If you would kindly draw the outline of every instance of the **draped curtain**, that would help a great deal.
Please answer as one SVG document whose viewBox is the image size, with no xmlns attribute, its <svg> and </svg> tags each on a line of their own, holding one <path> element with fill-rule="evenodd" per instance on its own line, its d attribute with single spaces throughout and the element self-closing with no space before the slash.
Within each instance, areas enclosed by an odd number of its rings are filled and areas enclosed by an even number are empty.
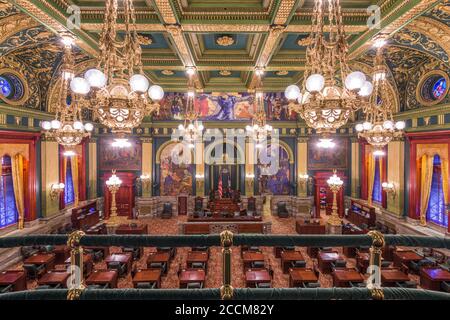
<svg viewBox="0 0 450 320">
<path fill-rule="evenodd" d="M 375 174 L 375 158 L 373 154 L 371 149 L 368 154 L 368 164 L 367 168 L 368 186 L 368 195 L 367 193 L 368 199 L 368 203 L 372 205 L 372 199 L 374 182 Z"/>
<path fill-rule="evenodd" d="M 78 156 L 73 156 L 71 160 L 71 164 L 72 178 L 74 194 L 74 205 L 77 206 L 79 201 L 79 192 L 78 165 Z"/>
<path fill-rule="evenodd" d="M 420 222 L 422 225 L 426 225 L 426 214 L 428 206 L 431 189 L 432 180 L 433 172 L 433 156 L 423 155 L 421 159 L 421 177 L 420 190 L 421 194 L 420 199 Z"/>
<path fill-rule="evenodd" d="M 16 206 L 18 213 L 18 228 L 23 230 L 24 224 L 24 158 L 21 154 L 17 154 L 11 157 L 11 163 L 13 186 Z"/>
</svg>

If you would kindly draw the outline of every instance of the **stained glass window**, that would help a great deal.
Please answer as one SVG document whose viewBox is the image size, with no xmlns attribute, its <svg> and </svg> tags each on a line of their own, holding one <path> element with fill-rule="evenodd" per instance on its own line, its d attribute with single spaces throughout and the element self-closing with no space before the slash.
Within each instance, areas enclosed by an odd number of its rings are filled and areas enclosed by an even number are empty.
<svg viewBox="0 0 450 320">
<path fill-rule="evenodd" d="M 380 161 L 379 157 L 375 157 L 375 170 L 372 195 L 372 200 L 375 202 L 381 203 L 382 201 L 382 191 L 381 180 L 380 165 Z"/>
<path fill-rule="evenodd" d="M 443 226 L 448 226 L 448 217 L 446 213 L 442 183 L 441 165 L 441 161 L 439 156 L 435 154 L 433 161 L 433 173 L 432 180 L 431 189 L 427 212 L 427 220 Z"/>
<path fill-rule="evenodd" d="M 13 185 L 11 167 L 11 159 L 9 156 L 5 156 L 0 159 L 1 161 L 0 189 L 0 228 L 1 228 L 17 223 L 18 219 L 18 212 L 16 206 Z"/>
<path fill-rule="evenodd" d="M 433 97 L 436 99 L 438 99 L 445 93 L 447 84 L 446 81 L 447 80 L 443 77 L 440 77 L 434 84 L 432 90 Z"/>
<path fill-rule="evenodd" d="M 73 182 L 71 164 L 71 159 L 69 156 L 67 159 L 67 165 L 65 178 L 64 199 L 65 205 L 72 204 L 75 200 L 75 196 Z"/>
<path fill-rule="evenodd" d="M 0 94 L 5 97 L 8 98 L 13 92 L 13 88 L 10 82 L 4 77 L 0 77 Z"/>
</svg>

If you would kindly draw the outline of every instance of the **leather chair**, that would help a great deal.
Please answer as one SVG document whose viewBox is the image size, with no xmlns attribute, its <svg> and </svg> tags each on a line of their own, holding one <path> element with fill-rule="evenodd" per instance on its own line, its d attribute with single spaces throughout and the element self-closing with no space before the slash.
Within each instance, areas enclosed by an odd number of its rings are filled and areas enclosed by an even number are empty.
<svg viewBox="0 0 450 320">
<path fill-rule="evenodd" d="M 265 264 L 264 261 L 253 261 L 251 264 L 251 268 L 254 269 L 258 269 L 265 268 Z"/>
<path fill-rule="evenodd" d="M 260 248 L 256 246 L 250 246 L 248 249 L 248 251 L 256 252 L 260 252 Z"/>
<path fill-rule="evenodd" d="M 392 261 L 387 261 L 385 260 L 381 262 L 381 268 L 388 268 L 392 265 Z"/>
<path fill-rule="evenodd" d="M 419 274 L 421 268 L 424 267 L 431 267 L 435 265 L 435 263 L 434 262 L 427 259 L 423 259 L 417 262 L 411 261 L 410 262 L 409 267 L 411 271 L 416 272 L 414 273 Z"/>
<path fill-rule="evenodd" d="M 253 197 L 249 197 L 248 199 L 247 210 L 247 214 L 250 215 L 256 215 L 256 199 Z"/>
<path fill-rule="evenodd" d="M 358 283 L 353 282 L 349 282 L 350 287 L 359 288 L 365 288 L 366 286 L 367 285 L 363 282 L 356 282 Z"/>
<path fill-rule="evenodd" d="M 172 216 L 172 203 L 164 203 L 163 206 L 163 210 L 161 214 L 161 218 L 168 219 L 170 219 Z"/>
<path fill-rule="evenodd" d="M 121 250 L 125 253 L 131 253 L 133 258 L 133 260 L 139 260 L 141 257 L 141 249 L 138 247 L 125 247 Z"/>
<path fill-rule="evenodd" d="M 302 260 L 298 260 L 296 261 L 292 261 L 291 263 L 291 267 L 294 268 L 306 268 L 306 261 Z"/>
<path fill-rule="evenodd" d="M 39 252 L 39 249 L 37 247 L 31 246 L 24 246 L 22 247 L 21 248 L 21 253 L 24 258 L 25 259 Z"/>
<path fill-rule="evenodd" d="M 0 294 L 11 292 L 13 291 L 13 285 L 8 285 L 4 286 L 0 286 Z"/>
<path fill-rule="evenodd" d="M 158 262 L 151 262 L 149 266 L 150 269 L 160 269 L 162 274 L 165 274 L 167 271 L 167 265 L 166 263 Z"/>
<path fill-rule="evenodd" d="M 140 282 L 136 284 L 136 289 L 156 289 L 156 282 Z"/>
<path fill-rule="evenodd" d="M 405 288 L 417 288 L 417 283 L 414 281 L 406 281 L 402 282 L 396 282 L 396 286 L 398 287 Z"/>
<path fill-rule="evenodd" d="M 157 247 L 157 252 L 169 252 L 170 255 L 170 259 L 174 258 L 174 257 L 176 253 L 176 249 L 171 247 Z"/>
<path fill-rule="evenodd" d="M 92 285 L 90 285 L 85 288 L 88 290 L 96 289 L 95 290 L 107 289 L 109 288 L 109 284 L 102 285 L 96 284 Z"/>
<path fill-rule="evenodd" d="M 188 283 L 186 289 L 201 289 L 203 288 L 203 284 L 200 282 L 191 282 L 193 283 Z"/>
<path fill-rule="evenodd" d="M 287 218 L 289 217 L 289 213 L 286 206 L 286 202 L 278 202 L 277 205 L 277 211 L 278 217 L 283 218 Z"/>
<path fill-rule="evenodd" d="M 38 279 L 41 275 L 45 273 L 45 265 L 25 264 L 24 263 L 23 267 L 26 271 L 27 277 L 30 279 Z"/>
<path fill-rule="evenodd" d="M 195 202 L 194 211 L 197 212 L 202 211 L 203 209 L 203 198 L 201 197 L 197 197 L 195 198 Z"/>
<path fill-rule="evenodd" d="M 199 246 L 197 247 L 192 247 L 192 251 L 198 251 L 205 252 L 210 251 L 207 249 L 210 249 L 206 246 Z"/>
<path fill-rule="evenodd" d="M 34 289 L 37 290 L 45 290 L 52 289 L 52 286 L 48 285 L 39 285 L 39 286 Z"/>
<path fill-rule="evenodd" d="M 342 268 L 346 268 L 346 266 L 347 262 L 344 260 L 337 260 L 331 263 L 331 268 L 332 270 Z"/>
<path fill-rule="evenodd" d="M 295 251 L 295 246 L 286 246 L 282 247 L 282 250 L 285 251 Z"/>
<path fill-rule="evenodd" d="M 320 286 L 321 286 L 319 282 L 311 282 L 307 283 L 303 282 L 303 287 L 306 288 L 320 288 Z"/>
<path fill-rule="evenodd" d="M 117 270 L 119 276 L 122 276 L 126 275 L 127 269 L 126 265 L 116 261 L 113 261 L 108 263 L 107 268 L 111 270 Z"/>
<path fill-rule="evenodd" d="M 262 288 L 266 289 L 271 288 L 271 283 L 269 282 L 261 282 L 263 283 L 258 283 L 256 284 L 256 288 Z"/>
<path fill-rule="evenodd" d="M 191 264 L 193 269 L 206 269 L 205 263 L 201 262 L 194 262 Z"/>
<path fill-rule="evenodd" d="M 443 281 L 442 283 L 441 281 L 441 290 L 445 292 L 450 293 L 450 282 Z"/>
</svg>

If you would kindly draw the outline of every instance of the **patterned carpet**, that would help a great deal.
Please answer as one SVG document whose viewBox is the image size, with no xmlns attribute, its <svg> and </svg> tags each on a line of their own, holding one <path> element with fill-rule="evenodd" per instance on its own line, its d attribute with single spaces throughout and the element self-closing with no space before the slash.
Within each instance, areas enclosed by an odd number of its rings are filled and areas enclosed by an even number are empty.
<svg viewBox="0 0 450 320">
<path fill-rule="evenodd" d="M 210 288 L 216 288 L 221 286 L 222 280 L 222 259 L 220 247 L 211 247 L 206 278 L 205 287 Z M 281 259 L 275 257 L 272 247 L 262 247 L 260 248 L 264 255 L 266 267 L 270 267 L 274 271 L 272 282 L 272 286 L 278 288 L 285 287 L 289 287 L 289 275 L 282 272 L 281 263 Z M 178 288 L 179 286 L 177 273 L 180 268 L 186 268 L 186 259 L 189 248 L 177 248 L 177 252 L 174 259 L 172 259 L 166 276 L 162 277 L 161 288 Z M 178 227 L 177 223 L 186 220 L 186 215 L 169 219 L 161 219 L 157 218 L 149 220 L 140 220 L 135 222 L 140 224 L 147 223 L 150 234 L 178 234 Z M 245 287 L 245 275 L 243 271 L 243 262 L 241 256 L 241 251 L 239 247 L 232 247 L 232 285 L 235 287 Z M 295 218 L 279 218 L 274 216 L 269 218 L 272 222 L 272 234 L 296 234 L 295 227 Z M 157 248 L 144 248 L 144 256 L 139 260 L 132 263 L 139 268 L 146 268 L 146 262 L 148 254 Z M 118 288 L 132 288 L 132 279 L 130 273 L 125 277 L 119 278 Z M 306 252 L 306 248 L 301 247 L 297 247 L 296 250 L 300 251 L 304 257 L 307 263 L 307 267 L 312 268 L 317 261 L 316 259 L 311 259 Z M 322 287 L 332 287 L 332 276 L 320 273 L 319 280 Z M 106 263 L 103 261 L 95 264 L 95 269 L 106 269 Z M 356 263 L 354 259 L 347 259 L 347 267 L 354 267 Z M 28 288 L 31 289 L 37 286 L 37 281 L 28 281 Z M 121 252 L 120 247 L 111 247 L 110 252 Z M 342 254 L 342 247 L 333 248 Z M 417 276 L 411 275 L 412 280 L 418 281 Z M 22 265 L 18 264 L 14 269 L 22 269 Z"/>
</svg>

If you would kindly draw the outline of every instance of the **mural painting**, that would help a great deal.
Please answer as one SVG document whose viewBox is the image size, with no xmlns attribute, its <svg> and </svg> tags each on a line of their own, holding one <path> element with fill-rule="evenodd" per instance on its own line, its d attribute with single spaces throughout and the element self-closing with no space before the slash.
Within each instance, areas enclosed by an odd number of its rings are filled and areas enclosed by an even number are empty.
<svg viewBox="0 0 450 320">
<path fill-rule="evenodd" d="M 260 194 L 269 193 L 275 195 L 287 195 L 291 193 L 290 172 L 289 156 L 287 150 L 280 146 L 273 146 L 269 145 L 267 148 L 267 154 L 260 153 L 259 158 L 261 160 L 257 167 L 257 174 Z M 274 175 L 270 164 L 264 164 L 270 162 L 264 159 L 268 157 L 275 158 L 278 153 L 279 158 L 278 165 Z"/>
<path fill-rule="evenodd" d="M 332 139 L 335 143 L 335 148 L 321 148 L 317 147 L 318 139 L 312 139 L 310 144 L 308 142 L 308 170 L 321 170 L 340 169 L 344 170 L 347 168 L 348 160 L 348 139 Z"/>
<path fill-rule="evenodd" d="M 212 93 L 208 94 L 198 94 L 195 99 L 194 103 L 194 107 L 200 116 L 200 120 L 207 121 L 231 121 L 248 120 L 252 118 L 254 113 L 253 95 L 246 93 Z M 155 120 L 183 120 L 184 118 L 186 103 L 186 93 L 167 93 L 161 103 L 160 114 L 155 116 Z M 268 119 L 273 120 L 296 120 L 296 114 L 289 115 L 288 108 L 288 102 L 281 93 L 267 93 L 265 96 L 265 108 Z"/>
<path fill-rule="evenodd" d="M 139 140 L 128 138 L 132 145 L 128 148 L 122 148 L 112 147 L 111 144 L 113 140 L 104 138 L 100 140 L 99 161 L 99 166 L 100 170 L 112 170 L 117 169 L 126 171 L 128 170 L 133 171 L 137 171 L 141 170 L 141 164 L 142 146 Z"/>
<path fill-rule="evenodd" d="M 162 150 L 160 157 L 160 194 L 163 196 L 176 196 L 180 194 L 193 194 L 192 184 L 193 182 L 193 173 L 194 165 L 191 164 L 191 154 L 186 154 L 186 149 L 180 147 L 181 144 L 171 143 Z"/>
</svg>

